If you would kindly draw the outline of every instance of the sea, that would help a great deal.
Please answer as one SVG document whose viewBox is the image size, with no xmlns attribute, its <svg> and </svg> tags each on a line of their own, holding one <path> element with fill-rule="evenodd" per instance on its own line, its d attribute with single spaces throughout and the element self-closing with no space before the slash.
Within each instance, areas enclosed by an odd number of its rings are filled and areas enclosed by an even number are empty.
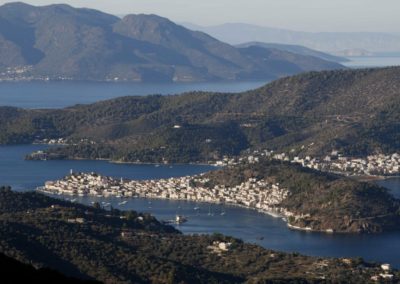
<svg viewBox="0 0 400 284">
<path fill-rule="evenodd" d="M 35 82 L 4 82 L 0 83 L 0 106 L 11 106 L 23 108 L 36 109 L 40 108 L 51 109 L 67 107 L 79 104 L 87 104 L 123 96 L 162 95 L 171 95 L 194 91 L 221 92 L 235 93 L 257 88 L 265 85 L 268 81 L 234 82 L 202 83 L 120 83 L 105 82 L 103 83 L 97 82 L 72 82 L 68 81 L 52 82 L 39 81 Z"/>
<path fill-rule="evenodd" d="M 77 202 L 90 205 L 94 201 L 109 202 L 116 208 L 123 210 L 134 210 L 150 213 L 161 220 L 170 220 L 177 214 L 187 215 L 189 222 L 177 226 L 184 234 L 202 234 L 221 233 L 243 239 L 244 241 L 258 244 L 266 248 L 288 252 L 296 252 L 308 255 L 326 257 L 362 257 L 367 260 L 389 263 L 400 269 L 400 232 L 368 235 L 329 234 L 310 232 L 294 231 L 288 228 L 283 220 L 248 209 L 230 206 L 179 201 L 155 200 L 140 198 L 126 199 L 127 203 L 122 206 L 119 198 L 78 197 Z M 0 83 L 0 106 L 11 106 L 34 109 L 41 108 L 55 109 L 80 104 L 85 104 L 122 96 L 155 94 L 168 95 L 194 91 L 230 92 L 235 93 L 257 88 L 268 82 L 174 84 L 97 83 L 55 82 L 18 82 L 16 83 Z M 11 185 L 16 191 L 29 191 L 43 185 L 45 181 L 60 179 L 71 171 L 94 172 L 117 178 L 140 179 L 154 179 L 192 175 L 214 170 L 213 166 L 199 165 L 161 165 L 115 164 L 104 161 L 81 160 L 77 161 L 24 161 L 25 155 L 33 151 L 46 149 L 46 145 L 21 145 L 17 146 L 0 146 L 0 185 Z M 351 68 L 386 66 L 400 63 L 400 57 L 396 57 L 398 61 L 386 58 L 376 61 L 358 58 L 348 63 Z M 387 187 L 396 197 L 400 198 L 400 178 L 377 181 L 382 186 Z M 71 200 L 71 196 L 57 196 L 61 198 Z"/>
<path fill-rule="evenodd" d="M 352 57 L 348 57 L 346 58 L 350 60 L 348 62 L 342 63 L 344 66 L 355 69 L 360 68 L 368 68 L 381 67 L 396 66 L 400 66 L 400 52 L 399 54 L 395 53 L 391 54 L 378 56 L 368 56 Z"/>
</svg>

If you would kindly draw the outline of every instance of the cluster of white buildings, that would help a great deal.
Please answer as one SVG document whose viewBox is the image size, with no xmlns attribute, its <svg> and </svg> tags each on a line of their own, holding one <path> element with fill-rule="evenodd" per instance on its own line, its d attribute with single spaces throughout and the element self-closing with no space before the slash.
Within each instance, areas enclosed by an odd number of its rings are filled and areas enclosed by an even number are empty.
<svg viewBox="0 0 400 284">
<path fill-rule="evenodd" d="M 60 180 L 46 182 L 44 187 L 39 188 L 39 190 L 55 194 L 105 196 L 128 197 L 136 197 L 155 198 L 201 202 L 230 204 L 243 206 L 261 211 L 266 213 L 280 215 L 286 215 L 285 210 L 279 207 L 281 203 L 288 195 L 288 190 L 282 188 L 276 183 L 272 183 L 265 180 L 257 180 L 252 178 L 234 187 L 230 187 L 222 185 L 217 185 L 210 188 L 206 184 L 210 181 L 202 175 L 191 177 L 185 177 L 155 180 L 137 181 L 139 180 L 119 180 L 103 176 L 93 173 L 88 174 L 84 173 L 71 174 Z"/>
<path fill-rule="evenodd" d="M 360 158 L 346 157 L 339 154 L 333 150 L 331 154 L 326 156 L 322 159 L 306 156 L 304 159 L 296 156 L 292 158 L 285 153 L 272 155 L 274 159 L 289 161 L 293 163 L 301 164 L 302 166 L 322 171 L 342 173 L 348 175 L 380 175 L 389 176 L 400 175 L 400 154 L 394 153 L 390 155 L 377 154 L 375 155 L 370 155 L 365 158 Z"/>
<path fill-rule="evenodd" d="M 55 138 L 53 139 L 49 139 L 35 140 L 33 144 L 40 144 L 57 145 L 65 145 L 69 144 L 69 143 L 68 139 L 64 138 Z"/>
<path fill-rule="evenodd" d="M 221 166 L 233 165 L 244 162 L 252 164 L 264 159 L 269 159 L 283 161 L 301 165 L 305 167 L 321 171 L 337 173 L 347 175 L 365 175 L 370 176 L 374 175 L 389 176 L 393 176 L 400 175 L 400 154 L 396 153 L 388 155 L 381 154 L 371 155 L 364 158 L 352 157 L 347 157 L 340 154 L 336 151 L 332 151 L 332 153 L 322 158 L 307 156 L 303 157 L 297 156 L 292 153 L 284 153 L 286 152 L 275 153 L 274 151 L 264 150 L 261 151 L 257 150 L 245 156 L 236 159 L 232 158 L 225 158 L 214 165 Z"/>
</svg>

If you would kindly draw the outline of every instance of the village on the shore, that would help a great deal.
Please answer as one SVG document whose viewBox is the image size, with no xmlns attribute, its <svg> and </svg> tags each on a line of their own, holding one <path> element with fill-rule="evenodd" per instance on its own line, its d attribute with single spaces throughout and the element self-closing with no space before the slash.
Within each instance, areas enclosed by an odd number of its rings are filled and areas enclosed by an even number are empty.
<svg viewBox="0 0 400 284">
<path fill-rule="evenodd" d="M 324 172 L 330 172 L 347 176 L 377 176 L 381 177 L 390 176 L 398 176 L 400 173 L 400 154 L 396 153 L 388 155 L 380 154 L 370 155 L 364 158 L 358 157 L 351 157 L 345 156 L 334 150 L 328 155 L 322 158 L 309 156 L 309 155 L 303 157 L 292 154 L 294 153 L 277 152 L 270 150 L 255 150 L 242 157 L 236 158 L 225 158 L 221 161 L 217 161 L 214 165 L 221 166 L 233 165 L 247 160 L 250 163 L 254 163 L 264 159 L 269 159 L 283 161 L 301 165 L 301 166 Z"/>
<path fill-rule="evenodd" d="M 252 163 L 257 162 L 261 159 L 269 159 L 283 161 L 301 165 L 301 166 L 324 172 L 330 172 L 347 176 L 357 176 L 380 177 L 396 176 L 400 175 L 400 153 L 384 154 L 372 154 L 365 157 L 352 157 L 343 155 L 338 150 L 333 150 L 328 154 L 324 156 L 312 157 L 314 156 L 304 154 L 303 150 L 305 150 L 306 146 L 302 146 L 300 150 L 293 149 L 288 152 L 284 152 L 265 149 L 266 150 L 246 150 L 244 155 L 233 157 L 224 156 L 221 160 L 208 161 L 209 164 L 221 167 L 246 162 Z M 96 144 L 96 142 L 88 139 L 82 139 L 73 142 L 66 138 L 48 139 L 36 140 L 34 144 L 59 145 L 57 146 L 88 144 Z M 51 158 L 46 151 L 39 150 L 28 155 L 26 159 L 41 160 L 46 160 Z M 142 163 L 138 159 L 135 163 Z M 312 146 L 315 143 L 312 143 L 308 146 Z M 163 160 L 167 163 L 169 161 Z"/>
<path fill-rule="evenodd" d="M 276 216 L 295 217 L 292 213 L 279 206 L 289 193 L 287 189 L 283 188 L 277 183 L 273 183 L 266 179 L 259 180 L 251 178 L 237 186 L 229 187 L 222 185 L 208 186 L 209 181 L 203 174 L 192 176 L 154 180 L 132 180 L 116 179 L 99 175 L 95 173 L 73 173 L 71 169 L 71 174 L 60 180 L 46 182 L 44 186 L 37 189 L 45 192 L 56 194 L 86 196 L 86 195 L 102 197 L 114 196 L 119 197 L 134 197 L 155 198 L 238 205 L 253 209 Z M 385 176 L 398 175 L 400 166 L 400 155 L 396 153 L 389 155 L 371 155 L 364 159 L 345 157 L 334 151 L 322 159 L 314 158 L 307 156 L 303 158 L 285 153 L 278 153 L 268 150 L 255 150 L 237 158 L 226 158 L 215 163 L 216 166 L 232 166 L 242 163 L 254 164 L 267 159 L 293 163 L 316 170 L 337 173 L 345 175 L 366 176 L 376 175 Z"/>
<path fill-rule="evenodd" d="M 265 180 L 261 180 L 251 179 L 235 187 L 228 187 L 221 185 L 217 185 L 211 188 L 205 186 L 209 180 L 202 175 L 165 179 L 140 181 L 136 180 L 115 179 L 111 177 L 107 177 L 94 173 L 72 173 L 60 180 L 46 182 L 44 186 L 37 189 L 44 192 L 56 194 L 86 196 L 86 195 L 102 197 L 114 196 L 119 197 L 134 197 L 155 198 L 224 204 L 229 204 L 242 206 L 254 209 L 277 216 L 286 216 L 289 214 L 283 209 L 278 206 L 288 196 L 288 191 L 277 184 L 270 183 Z"/>
</svg>

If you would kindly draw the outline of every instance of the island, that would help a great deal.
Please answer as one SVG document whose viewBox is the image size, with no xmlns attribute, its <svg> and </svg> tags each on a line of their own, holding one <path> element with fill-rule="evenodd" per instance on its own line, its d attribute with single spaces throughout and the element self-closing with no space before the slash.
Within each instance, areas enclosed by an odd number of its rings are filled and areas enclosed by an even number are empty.
<svg viewBox="0 0 400 284">
<path fill-rule="evenodd" d="M 322 58 L 318 53 L 310 56 L 277 48 L 259 47 L 237 48 L 201 32 L 190 30 L 158 15 L 127 15 L 122 18 L 93 9 L 77 8 L 66 5 L 33 6 L 25 3 L 8 3 L 0 7 L 0 43 L 2 50 L 0 57 L 0 82 L 15 81 L 82 81 L 105 82 L 196 82 L 272 80 L 285 75 L 299 74 L 303 71 L 341 69 L 346 67 L 328 58 Z"/>
<path fill-rule="evenodd" d="M 275 154 L 285 153 L 311 164 L 313 159 L 318 159 L 321 166 L 327 156 L 335 151 L 339 153 L 331 163 L 341 163 L 340 168 L 348 162 L 354 164 L 357 159 L 367 160 L 369 156 L 390 156 L 399 152 L 399 111 L 400 67 L 314 72 L 280 79 L 255 90 L 234 94 L 224 93 L 194 92 L 169 96 L 134 96 L 118 98 L 86 105 L 79 105 L 57 110 L 33 110 L 8 107 L 0 107 L 0 117 L 3 122 L 0 126 L 0 144 L 22 144 L 55 141 L 43 154 L 28 158 L 61 159 L 99 159 L 127 163 L 204 163 L 221 161 L 226 157 L 240 156 L 248 150 L 274 150 Z M 360 160 L 360 169 L 365 170 Z"/>
</svg>

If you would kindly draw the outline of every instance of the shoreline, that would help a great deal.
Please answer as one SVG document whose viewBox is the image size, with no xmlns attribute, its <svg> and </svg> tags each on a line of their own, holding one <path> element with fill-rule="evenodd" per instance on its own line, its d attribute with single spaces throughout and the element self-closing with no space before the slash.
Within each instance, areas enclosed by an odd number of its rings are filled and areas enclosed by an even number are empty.
<svg viewBox="0 0 400 284">
<path fill-rule="evenodd" d="M 289 218 L 283 214 L 277 211 L 269 211 L 236 203 L 231 203 L 214 201 L 202 201 L 186 199 L 172 198 L 167 198 L 152 196 L 120 196 L 112 194 L 108 195 L 99 195 L 87 194 L 83 195 L 75 194 L 61 193 L 61 194 L 50 191 L 43 190 L 44 187 L 38 187 L 34 190 L 43 194 L 47 194 L 55 197 L 60 196 L 80 197 L 93 198 L 115 198 L 123 200 L 138 199 L 152 200 L 156 200 L 182 202 L 191 202 L 196 204 L 209 205 L 220 205 L 229 207 L 240 208 L 255 211 L 261 214 L 270 216 L 277 219 L 281 219 L 286 225 L 289 230 L 311 233 L 318 233 L 328 235 L 362 235 L 366 233 L 355 232 L 339 231 L 330 228 L 321 230 L 322 229 L 314 229 L 310 227 L 300 227 L 289 223 Z M 284 210 L 284 208 L 280 208 Z"/>
<path fill-rule="evenodd" d="M 109 198 L 117 198 L 126 200 L 139 198 L 144 199 L 154 200 L 175 201 L 192 202 L 197 204 L 212 205 L 222 205 L 232 207 L 242 208 L 254 211 L 276 218 L 280 218 L 287 224 L 289 224 L 286 217 L 278 212 L 268 211 L 255 208 L 240 204 L 234 203 L 227 203 L 208 201 L 200 201 L 184 199 L 175 199 L 159 197 L 135 196 L 124 197 L 120 197 L 115 195 L 107 195 L 109 196 L 103 195 L 101 196 L 88 194 L 82 195 L 76 194 L 72 194 L 64 193 L 60 194 L 42 189 L 42 187 L 38 187 L 34 190 L 42 193 L 49 194 L 55 196 L 61 196 L 82 197 L 86 197 Z"/>
<path fill-rule="evenodd" d="M 241 208 L 254 211 L 274 218 L 281 219 L 286 225 L 289 230 L 299 231 L 306 232 L 314 233 L 333 234 L 357 234 L 359 233 L 343 232 L 339 232 L 332 229 L 320 230 L 313 229 L 308 227 L 301 227 L 290 224 L 288 220 L 287 216 L 275 211 L 268 211 L 240 204 L 234 203 L 227 203 L 208 201 L 200 201 L 184 199 L 175 199 L 159 197 L 135 196 L 124 197 L 113 195 L 102 195 L 102 196 L 87 194 L 83 195 L 75 194 L 69 194 L 65 193 L 59 194 L 41 189 L 43 187 L 39 187 L 34 190 L 46 194 L 54 196 L 61 196 L 82 197 L 111 198 L 118 198 L 122 200 L 137 199 L 137 198 L 149 200 L 177 201 L 192 202 L 197 204 L 210 205 L 220 205 L 237 208 Z"/>
<path fill-rule="evenodd" d="M 386 180 L 392 179 L 396 179 L 400 178 L 400 175 L 389 176 L 377 175 L 365 175 L 361 176 L 349 176 L 349 177 L 361 182 L 370 182 Z"/>
</svg>

